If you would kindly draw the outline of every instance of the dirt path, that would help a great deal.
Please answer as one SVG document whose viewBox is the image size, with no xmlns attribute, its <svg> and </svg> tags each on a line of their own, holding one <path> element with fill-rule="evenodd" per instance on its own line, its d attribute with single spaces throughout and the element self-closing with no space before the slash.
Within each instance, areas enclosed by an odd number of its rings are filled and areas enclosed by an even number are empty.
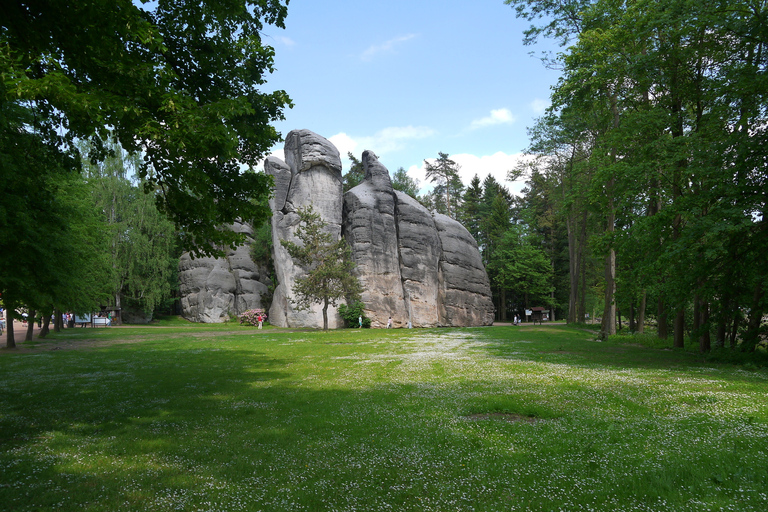
<svg viewBox="0 0 768 512">
<path fill-rule="evenodd" d="M 14 320 L 14 339 L 17 346 L 22 343 L 23 343 L 26 337 L 28 325 L 18 320 Z M 8 322 L 7 318 L 5 319 L 6 327 L 0 337 L 0 348 L 5 348 L 7 343 L 7 337 L 8 331 L 7 326 Z M 41 329 L 40 329 L 35 322 L 33 329 L 33 339 L 37 338 Z"/>
</svg>

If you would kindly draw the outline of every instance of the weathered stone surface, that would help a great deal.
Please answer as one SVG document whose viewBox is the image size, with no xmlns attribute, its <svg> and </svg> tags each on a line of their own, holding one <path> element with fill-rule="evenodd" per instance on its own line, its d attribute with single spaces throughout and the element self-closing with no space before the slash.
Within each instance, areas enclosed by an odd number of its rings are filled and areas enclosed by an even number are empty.
<svg viewBox="0 0 768 512">
<path fill-rule="evenodd" d="M 270 200 L 272 216 L 273 255 L 277 285 L 270 305 L 261 303 L 271 283 L 264 272 L 251 262 L 248 246 L 240 247 L 221 259 L 181 257 L 180 275 L 183 315 L 190 320 L 201 322 L 219 322 L 251 308 L 270 307 L 269 322 L 282 327 L 322 327 L 322 312 L 320 304 L 307 311 L 297 311 L 292 303 L 294 282 L 305 272 L 295 265 L 280 240 L 300 241 L 294 236 L 300 221 L 296 210 L 312 205 L 337 240 L 342 236 L 349 242 L 363 291 L 362 299 L 374 327 L 385 327 L 391 315 L 395 327 L 475 326 L 492 324 L 494 314 L 489 285 L 476 242 L 462 225 L 447 216 L 432 213 L 414 199 L 392 188 L 388 171 L 369 150 L 361 157 L 367 175 L 361 184 L 342 195 L 341 163 L 338 151 L 329 141 L 307 130 L 295 130 L 286 136 L 285 161 L 270 156 L 265 163 L 265 170 L 275 178 L 275 194 Z M 339 327 L 344 323 L 333 308 L 329 313 L 329 328 Z M 253 235 L 250 226 L 239 224 L 235 228 Z"/>
<path fill-rule="evenodd" d="M 442 249 L 439 266 L 439 276 L 440 282 L 438 298 L 440 326 L 492 325 L 494 316 L 494 309 L 491 296 L 489 281 L 482 262 L 476 242 L 469 232 L 460 223 L 449 217 L 441 214 L 433 214 Z"/>
<path fill-rule="evenodd" d="M 363 181 L 344 195 L 344 234 L 351 247 L 354 260 L 356 264 L 355 273 L 358 277 L 363 289 L 361 297 L 373 327 L 385 327 L 390 315 L 395 323 L 402 323 L 407 318 L 400 269 L 397 228 L 395 214 L 395 197 L 388 172 L 371 151 L 365 151 L 362 156 L 362 161 L 365 171 L 365 177 Z"/>
<path fill-rule="evenodd" d="M 302 276 L 305 271 L 293 264 L 292 259 L 279 240 L 288 240 L 299 243 L 294 233 L 299 224 L 297 210 L 311 206 L 321 217 L 336 240 L 341 238 L 342 199 L 341 163 L 338 150 L 326 139 L 308 130 L 294 130 L 287 135 L 285 149 L 286 163 L 272 157 L 265 163 L 265 171 L 275 176 L 276 185 L 275 196 L 270 204 L 273 210 L 272 226 L 273 238 L 273 257 L 278 285 L 275 290 L 269 315 L 270 323 L 283 327 L 323 327 L 322 308 L 319 304 L 307 310 L 296 310 L 291 300 L 294 296 L 293 289 L 296 279 Z M 336 328 L 343 323 L 335 308 L 328 308 L 328 328 Z M 291 178 L 287 179 L 286 169 L 290 172 Z"/>
<path fill-rule="evenodd" d="M 402 192 L 395 190 L 398 232 L 398 243 L 400 254 L 400 269 L 406 312 L 406 316 L 402 321 L 407 325 L 409 318 L 413 327 L 435 327 L 440 324 L 438 311 L 439 261 L 441 250 L 441 245 L 432 215 L 426 208 L 413 198 Z"/>
<path fill-rule="evenodd" d="M 366 313 L 374 327 L 384 327 L 391 315 L 395 327 L 410 325 L 416 327 L 490 325 L 494 318 L 489 284 L 476 243 L 466 229 L 448 217 L 431 213 L 413 198 L 393 190 L 388 171 L 371 151 L 364 152 L 362 158 L 366 176 L 362 183 L 341 196 L 341 168 L 338 152 L 327 140 L 307 130 L 297 130 L 287 135 L 285 148 L 286 164 L 277 159 L 268 159 L 265 169 L 275 177 L 276 189 L 272 202 L 274 258 L 278 282 L 270 311 L 270 321 L 277 325 L 289 327 L 322 327 L 322 317 L 319 306 L 313 311 L 295 312 L 290 300 L 295 279 L 302 274 L 281 244 L 279 240 L 296 240 L 294 235 L 298 222 L 297 209 L 311 205 L 320 214 L 334 236 L 344 236 L 350 245 L 356 266 L 355 272 L 361 282 Z M 330 327 L 341 325 L 340 318 L 334 313 Z"/>
<path fill-rule="evenodd" d="M 179 274 L 182 316 L 194 322 L 213 323 L 222 322 L 228 319 L 230 315 L 237 315 L 249 309 L 262 307 L 261 299 L 267 295 L 270 282 L 265 271 L 257 266 L 252 260 L 249 253 L 250 244 L 248 243 L 234 250 L 230 250 L 225 258 L 216 258 L 206 257 L 193 259 L 187 252 L 181 256 L 179 266 Z M 233 227 L 234 231 L 246 233 L 248 240 L 252 240 L 253 230 L 248 224 L 236 223 Z"/>
<path fill-rule="evenodd" d="M 275 183 L 274 195 L 270 199 L 269 203 L 272 211 L 283 211 L 292 179 L 292 174 L 290 169 L 286 163 L 275 157 L 271 156 L 266 159 L 264 164 L 265 170 L 268 174 L 272 175 Z"/>
</svg>

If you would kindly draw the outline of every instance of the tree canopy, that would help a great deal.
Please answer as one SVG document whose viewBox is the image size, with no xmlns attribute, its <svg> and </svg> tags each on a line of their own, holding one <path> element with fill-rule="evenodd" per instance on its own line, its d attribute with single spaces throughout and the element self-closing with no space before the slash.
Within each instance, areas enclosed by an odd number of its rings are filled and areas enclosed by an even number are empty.
<svg viewBox="0 0 768 512">
<path fill-rule="evenodd" d="M 716 344 L 723 345 L 728 331 L 732 345 L 745 312 L 749 315 L 740 346 L 752 351 L 758 340 L 763 313 L 768 309 L 766 246 L 768 99 L 765 69 L 768 58 L 765 3 L 740 0 L 697 2 L 690 0 L 642 0 L 618 3 L 608 0 L 569 0 L 565 1 L 507 0 L 521 16 L 537 23 L 526 33 L 530 41 L 540 34 L 570 45 L 556 57 L 563 74 L 553 93 L 550 109 L 533 130 L 532 151 L 540 156 L 547 189 L 559 193 L 557 209 L 566 219 L 571 267 L 571 303 L 577 298 L 576 287 L 587 288 L 583 264 L 588 250 L 604 260 L 604 330 L 608 335 L 616 329 L 609 323 L 619 307 L 632 313 L 638 307 L 642 316 L 647 300 L 655 301 L 659 336 L 666 337 L 668 316 L 672 321 L 674 346 L 682 347 L 688 331 L 704 352 L 710 348 L 710 335 L 716 333 Z M 570 318 L 579 310 L 572 307 Z"/>
<path fill-rule="evenodd" d="M 83 2 L 22 0 L 5 4 L 0 25 L 0 107 L 5 113 L 0 119 L 2 132 L 18 129 L 19 123 L 9 117 L 10 105 L 30 113 L 22 128 L 35 132 L 48 151 L 78 160 L 77 139 L 92 138 L 93 149 L 87 157 L 99 161 L 107 152 L 101 143 L 109 130 L 125 150 L 143 155 L 140 176 L 157 195 L 159 205 L 179 226 L 186 247 L 200 253 L 214 253 L 223 245 L 242 241 L 238 235 L 220 228 L 239 218 L 261 220 L 270 214 L 259 199 L 269 194 L 271 182 L 266 175 L 248 171 L 280 137 L 270 123 L 283 118 L 282 110 L 292 104 L 284 91 L 261 92 L 266 74 L 273 70 L 273 48 L 262 43 L 261 33 L 266 23 L 283 27 L 288 1 L 274 0 L 199 1 L 161 0 L 150 2 L 123 0 L 98 0 Z M 18 163 L 23 157 L 19 150 L 5 146 L 3 158 Z M 23 168 L 28 173 L 40 172 L 37 166 Z"/>
</svg>

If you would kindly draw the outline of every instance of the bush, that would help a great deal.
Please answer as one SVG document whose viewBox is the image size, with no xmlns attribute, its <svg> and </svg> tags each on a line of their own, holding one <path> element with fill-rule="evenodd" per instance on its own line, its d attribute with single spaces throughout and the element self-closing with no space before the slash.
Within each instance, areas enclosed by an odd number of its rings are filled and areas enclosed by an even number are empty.
<svg viewBox="0 0 768 512">
<path fill-rule="evenodd" d="M 267 315 L 264 309 L 258 308 L 256 309 L 251 309 L 246 311 L 239 316 L 239 321 L 241 325 L 258 326 L 258 318 L 260 314 L 264 322 L 266 321 Z"/>
<path fill-rule="evenodd" d="M 371 324 L 371 320 L 365 316 L 364 311 L 365 304 L 359 300 L 349 305 L 345 304 L 341 304 L 338 308 L 338 312 L 345 322 L 347 327 L 352 327 L 357 328 L 359 325 L 359 317 L 362 316 L 364 328 L 370 328 Z"/>
</svg>

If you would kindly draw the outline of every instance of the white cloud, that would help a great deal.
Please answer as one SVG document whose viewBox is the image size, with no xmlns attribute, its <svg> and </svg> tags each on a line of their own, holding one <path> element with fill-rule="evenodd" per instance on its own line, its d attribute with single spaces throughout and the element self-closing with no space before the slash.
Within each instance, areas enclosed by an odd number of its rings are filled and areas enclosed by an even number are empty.
<svg viewBox="0 0 768 512">
<path fill-rule="evenodd" d="M 531 108 L 535 114 L 540 115 L 544 113 L 546 109 L 550 104 L 549 100 L 546 100 L 538 98 L 532 101 L 530 105 Z"/>
<path fill-rule="evenodd" d="M 328 139 L 339 151 L 344 169 L 348 166 L 348 160 L 347 156 L 348 152 L 352 152 L 354 154 L 358 144 L 355 140 L 345 133 L 342 132 L 333 136 L 328 138 Z"/>
<path fill-rule="evenodd" d="M 512 194 L 519 195 L 524 187 L 524 179 L 513 182 L 507 181 L 507 172 L 530 158 L 520 153 L 516 154 L 507 154 L 503 152 L 498 152 L 491 155 L 480 156 L 469 154 L 460 154 L 450 155 L 450 159 L 454 161 L 460 166 L 459 175 L 464 185 L 468 185 L 476 173 L 482 181 L 490 174 L 500 183 L 506 186 Z M 408 175 L 418 180 L 422 188 L 420 193 L 424 193 L 432 189 L 432 183 L 426 180 L 426 174 L 423 162 L 420 166 L 411 166 L 408 170 Z M 426 159 L 431 163 L 436 159 Z"/>
<path fill-rule="evenodd" d="M 512 124 L 516 119 L 509 109 L 503 108 L 491 111 L 489 116 L 474 120 L 471 122 L 470 129 L 473 130 L 489 126 L 501 124 Z"/>
<path fill-rule="evenodd" d="M 282 44 L 288 47 L 292 47 L 296 45 L 297 43 L 293 40 L 291 38 L 284 36 L 279 36 L 275 39 Z"/>
<path fill-rule="evenodd" d="M 357 158 L 365 150 L 371 150 L 379 157 L 404 148 L 411 141 L 427 138 L 435 134 L 433 129 L 423 126 L 406 126 L 404 127 L 390 127 L 383 129 L 371 136 L 353 137 L 343 132 L 329 137 L 330 141 L 335 145 L 340 152 L 344 169 L 348 168 L 347 152 L 352 152 Z"/>
<path fill-rule="evenodd" d="M 381 44 L 369 46 L 361 55 L 361 59 L 364 61 L 369 61 L 378 55 L 384 53 L 389 53 L 393 51 L 395 47 L 416 37 L 417 37 L 417 34 L 409 34 L 397 37 L 389 40 Z"/>
</svg>

